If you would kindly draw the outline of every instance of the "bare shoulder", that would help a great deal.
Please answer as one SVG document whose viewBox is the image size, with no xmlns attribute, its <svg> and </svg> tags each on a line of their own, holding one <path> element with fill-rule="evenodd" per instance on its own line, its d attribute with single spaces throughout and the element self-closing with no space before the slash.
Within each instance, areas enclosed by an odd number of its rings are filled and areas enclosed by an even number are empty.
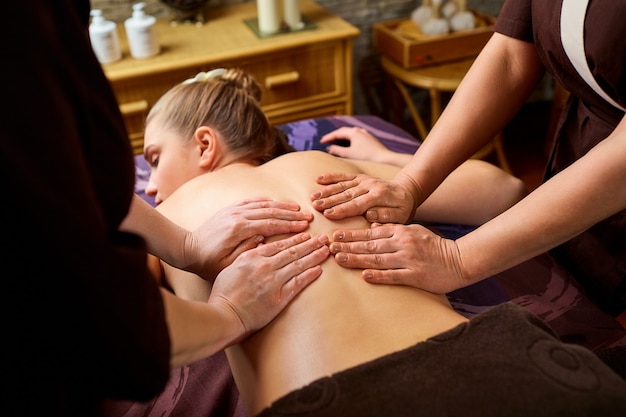
<svg viewBox="0 0 626 417">
<path fill-rule="evenodd" d="M 260 197 L 296 202 L 303 207 L 310 206 L 310 193 L 320 188 L 315 179 L 320 175 L 331 172 L 339 172 L 357 174 L 364 174 L 385 179 L 393 177 L 399 168 L 370 162 L 352 160 L 336 157 L 321 151 L 302 151 L 288 153 L 259 166 L 239 163 L 226 166 L 214 171 L 205 173 L 189 181 L 179 188 L 165 201 L 158 206 L 158 210 L 173 221 L 184 227 L 192 229 L 222 208 L 232 203 L 246 199 Z"/>
<path fill-rule="evenodd" d="M 311 151 L 305 151 L 289 153 L 269 162 L 267 165 L 277 169 L 279 168 L 306 170 L 314 176 L 309 176 L 313 181 L 316 176 L 326 173 L 333 172 L 338 172 L 360 174 L 364 174 L 385 179 L 391 179 L 399 170 L 399 168 L 387 164 L 383 164 L 370 161 L 361 161 L 337 157 L 322 151 L 313 150 Z"/>
</svg>

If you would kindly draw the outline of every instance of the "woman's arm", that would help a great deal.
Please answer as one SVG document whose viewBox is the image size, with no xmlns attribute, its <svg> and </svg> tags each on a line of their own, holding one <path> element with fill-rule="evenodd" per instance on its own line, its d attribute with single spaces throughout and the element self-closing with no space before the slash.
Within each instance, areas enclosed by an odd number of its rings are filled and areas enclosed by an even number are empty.
<svg viewBox="0 0 626 417">
<path fill-rule="evenodd" d="M 493 139 L 506 125 L 519 110 L 544 75 L 544 68 L 537 54 L 534 44 L 507 37 L 495 32 L 471 67 L 433 128 L 411 162 L 396 176 L 395 180 L 412 192 L 417 207 L 439 185 L 448 174 Z"/>
<path fill-rule="evenodd" d="M 472 159 L 465 162 L 452 172 L 432 194 L 418 207 L 412 220 L 418 222 L 429 222 L 477 225 L 484 223 L 511 207 L 527 194 L 527 189 L 522 181 L 490 163 Z M 390 150 L 365 129 L 358 127 L 341 127 L 322 137 L 321 143 L 329 143 L 327 152 L 337 156 L 355 160 L 372 161 L 402 167 L 414 158 L 411 154 L 400 153 Z M 349 140 L 349 146 L 332 145 L 335 140 Z"/>
<path fill-rule="evenodd" d="M 390 181 L 383 181 L 365 176 L 349 176 L 338 173 L 322 174 L 317 182 L 327 186 L 311 195 L 314 207 L 328 217 L 334 219 L 363 214 L 371 221 L 403 223 L 411 219 L 415 210 L 441 183 L 450 173 L 493 138 L 502 129 L 525 102 L 544 74 L 544 69 L 533 44 L 509 38 L 495 32 L 492 37 L 475 61 L 435 125 L 410 162 Z"/>
<path fill-rule="evenodd" d="M 371 161 L 393 165 L 399 167 L 403 167 L 411 161 L 412 155 L 393 151 L 389 149 L 370 133 L 365 129 L 358 127 L 341 127 L 323 136 L 320 140 L 320 144 L 328 144 L 326 151 L 331 154 L 339 157 L 357 160 Z M 333 143 L 338 140 L 349 140 L 349 146 L 340 146 Z"/>
<path fill-rule="evenodd" d="M 598 222 L 626 208 L 626 123 L 625 116 L 613 132 L 584 156 L 543 184 L 527 197 L 507 211 L 473 232 L 456 241 L 462 261 L 463 275 L 471 280 L 480 279 L 510 267 L 552 248 L 572 238 Z"/>
<path fill-rule="evenodd" d="M 328 238 L 325 234 L 312 237 L 304 233 L 257 247 L 242 254 L 228 267 L 220 273 L 213 284 L 208 303 L 185 300 L 163 289 L 162 293 L 165 303 L 167 320 L 171 342 L 171 367 L 178 367 L 210 355 L 243 339 L 267 324 L 290 303 L 295 296 L 312 282 L 319 277 L 322 271 L 320 264 L 328 257 Z"/>
<path fill-rule="evenodd" d="M 330 251 L 342 266 L 352 268 L 368 268 L 362 273 L 365 280 L 374 283 L 409 285 L 438 293 L 445 293 L 466 286 L 503 271 L 565 242 L 600 221 L 626 208 L 626 116 L 610 136 L 569 167 L 553 177 L 507 211 L 456 241 L 445 239 L 418 225 L 376 225 L 370 230 L 339 230 L 334 233 Z"/>
</svg>

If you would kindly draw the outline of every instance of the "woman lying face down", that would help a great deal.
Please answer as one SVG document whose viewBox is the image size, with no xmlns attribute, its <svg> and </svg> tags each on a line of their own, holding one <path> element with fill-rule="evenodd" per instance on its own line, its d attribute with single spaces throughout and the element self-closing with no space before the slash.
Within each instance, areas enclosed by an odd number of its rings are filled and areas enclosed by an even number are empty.
<svg viewBox="0 0 626 417">
<path fill-rule="evenodd" d="M 452 410 L 444 407 L 477 407 L 485 402 L 480 396 L 458 394 L 469 390 L 502 397 L 497 407 L 515 407 L 520 398 L 526 403 L 532 393 L 548 385 L 545 366 L 535 367 L 526 354 L 513 355 L 540 339 L 590 367 L 598 382 L 587 395 L 579 395 L 579 403 L 595 398 L 608 399 L 615 410 L 626 384 L 587 351 L 560 344 L 537 319 L 511 306 L 497 314 L 469 322 L 450 307 L 446 297 L 403 286 L 375 286 L 362 281 L 359 270 L 346 270 L 330 259 L 323 264 L 323 275 L 300 295 L 268 326 L 227 351 L 233 374 L 249 414 L 310 410 L 315 415 L 413 415 L 418 406 L 426 410 Z M 320 172 L 362 173 L 386 179 L 393 177 L 399 168 L 376 163 L 341 159 L 319 151 L 291 152 L 287 143 L 269 124 L 259 104 L 259 89 L 251 76 L 232 69 L 175 86 L 152 108 L 146 123 L 144 154 L 153 171 L 146 192 L 156 197 L 159 211 L 183 227 L 194 228 L 225 206 L 245 198 L 262 197 L 293 201 L 308 208 L 311 193 L 319 187 L 314 180 Z M 466 206 L 448 207 L 477 197 L 469 184 L 460 188 L 463 178 L 452 178 L 448 186 L 445 182 L 416 213 L 416 219 L 454 223 L 470 223 L 477 213 L 469 213 Z M 205 301 L 211 291 L 209 282 L 161 263 L 164 282 L 180 297 Z M 316 212 L 309 233 L 331 235 L 335 229 L 370 227 L 362 216 L 333 221 Z M 490 374 L 489 386 L 482 391 L 476 379 L 512 358 L 523 373 Z M 467 362 L 464 352 L 482 352 L 472 363 L 481 369 L 458 373 Z M 457 406 L 441 396 L 455 393 Z M 493 333 L 509 333 L 492 344 Z M 558 392 L 559 400 L 570 393 L 565 387 Z M 514 327 L 517 331 L 498 330 L 499 325 Z M 502 391 L 515 384 L 528 388 Z M 493 346 L 494 355 L 484 355 Z"/>
</svg>

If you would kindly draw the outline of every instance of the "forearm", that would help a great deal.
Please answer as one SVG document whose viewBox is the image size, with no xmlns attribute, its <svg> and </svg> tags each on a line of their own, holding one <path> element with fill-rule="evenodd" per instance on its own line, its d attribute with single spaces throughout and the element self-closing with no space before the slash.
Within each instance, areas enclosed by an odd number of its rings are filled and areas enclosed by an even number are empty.
<svg viewBox="0 0 626 417">
<path fill-rule="evenodd" d="M 287 238 L 262 245 L 238 256 L 234 263 L 223 270 L 213 284 L 207 302 L 186 301 L 169 292 L 162 290 L 171 344 L 171 366 L 177 367 L 210 355 L 240 341 L 268 324 L 304 289 L 319 277 L 322 271 L 320 264 L 328 258 L 328 238 L 325 234 L 312 237 L 305 232 Z"/>
<path fill-rule="evenodd" d="M 544 69 L 536 53 L 534 45 L 511 39 L 495 33 L 474 63 L 455 92 L 451 100 L 424 142 L 417 151 L 412 160 L 395 178 L 402 184 L 407 184 L 410 188 L 419 187 L 419 191 L 416 195 L 416 203 L 420 204 L 450 173 L 477 151 L 494 138 L 525 102 L 544 74 Z"/>
<path fill-rule="evenodd" d="M 463 274 L 469 281 L 473 282 L 502 271 L 554 247 L 572 238 L 598 222 L 626 208 L 626 166 L 624 162 L 626 155 L 626 123 L 624 119 L 613 134 L 594 148 L 585 156 L 541 186 L 515 206 L 471 233 L 457 240 L 457 245 L 460 250 Z"/>
<path fill-rule="evenodd" d="M 391 151 L 386 153 L 382 153 L 378 158 L 373 158 L 374 161 L 396 166 L 401 168 L 405 166 L 412 161 L 413 157 L 414 156 L 410 154 Z"/>
<path fill-rule="evenodd" d="M 129 212 L 119 228 L 142 236 L 146 242 L 148 251 L 169 264 L 180 268 L 184 268 L 184 255 L 185 241 L 188 237 L 188 231 L 180 227 L 165 217 L 146 202 L 142 198 L 135 194 L 133 198 Z"/>
<path fill-rule="evenodd" d="M 244 336 L 245 331 L 242 323 L 237 318 L 234 312 L 229 313 L 204 302 L 197 302 L 184 300 L 174 295 L 166 290 L 162 290 L 166 311 L 166 317 L 170 334 L 171 346 L 171 354 L 170 367 L 176 368 L 209 356 L 235 343 Z"/>
</svg>

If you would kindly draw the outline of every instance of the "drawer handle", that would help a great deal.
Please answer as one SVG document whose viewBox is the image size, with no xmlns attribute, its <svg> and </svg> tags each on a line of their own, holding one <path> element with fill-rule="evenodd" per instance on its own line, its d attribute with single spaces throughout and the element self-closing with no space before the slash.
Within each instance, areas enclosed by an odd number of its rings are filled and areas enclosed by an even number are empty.
<svg viewBox="0 0 626 417">
<path fill-rule="evenodd" d="M 296 82 L 300 79 L 299 72 L 295 71 L 286 73 L 267 77 L 265 80 L 265 84 L 266 88 L 270 89 L 276 87 L 282 86 Z"/>
<path fill-rule="evenodd" d="M 135 114 L 142 113 L 146 112 L 148 108 L 148 102 L 145 100 L 141 100 L 139 101 L 121 104 L 119 106 L 121 112 L 123 116 L 130 116 Z"/>
</svg>

